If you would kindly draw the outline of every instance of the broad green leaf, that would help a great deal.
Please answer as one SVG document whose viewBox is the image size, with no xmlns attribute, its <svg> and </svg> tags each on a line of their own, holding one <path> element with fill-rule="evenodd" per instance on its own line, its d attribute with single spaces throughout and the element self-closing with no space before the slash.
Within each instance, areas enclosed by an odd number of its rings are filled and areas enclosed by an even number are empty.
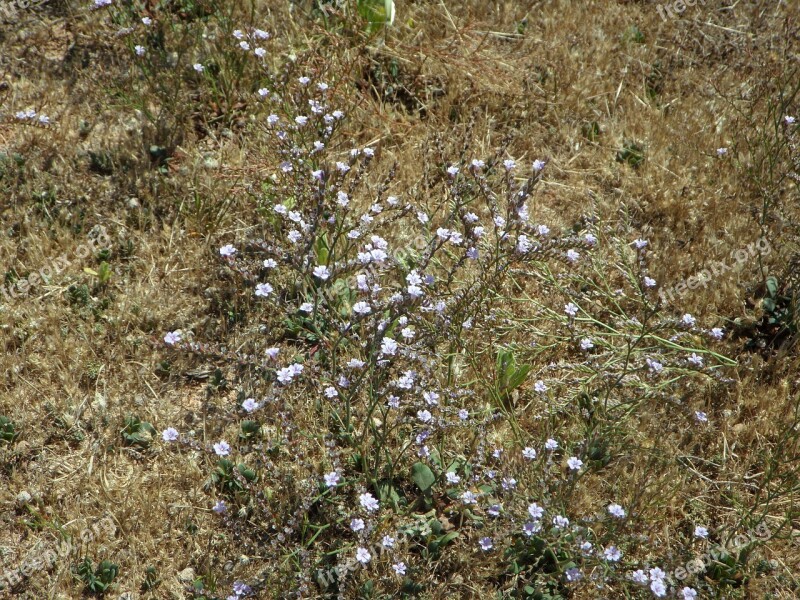
<svg viewBox="0 0 800 600">
<path fill-rule="evenodd" d="M 436 478 L 435 476 L 429 467 L 423 463 L 417 462 L 412 467 L 412 479 L 417 486 L 423 493 L 427 493 L 431 488 L 435 482 Z"/>
</svg>

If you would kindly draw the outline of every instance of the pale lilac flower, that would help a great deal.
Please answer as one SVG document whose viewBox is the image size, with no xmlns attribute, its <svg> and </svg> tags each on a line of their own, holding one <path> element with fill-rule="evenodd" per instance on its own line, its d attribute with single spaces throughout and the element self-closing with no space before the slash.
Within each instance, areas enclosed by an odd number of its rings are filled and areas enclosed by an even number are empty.
<svg viewBox="0 0 800 600">
<path fill-rule="evenodd" d="M 338 392 L 335 387 L 331 386 L 329 386 L 325 388 L 324 393 L 327 398 L 334 398 L 338 396 Z"/>
<path fill-rule="evenodd" d="M 294 118 L 295 122 L 298 126 L 302 126 L 306 125 L 308 121 L 308 117 L 300 115 Z"/>
<path fill-rule="evenodd" d="M 567 259 L 571 262 L 575 262 L 579 260 L 580 256 L 580 255 L 577 251 L 573 249 L 569 249 L 566 253 Z"/>
<path fill-rule="evenodd" d="M 543 237 L 547 236 L 550 232 L 550 228 L 547 225 L 541 224 L 537 227 L 537 231 L 539 235 Z"/>
<path fill-rule="evenodd" d="M 141 22 L 146 26 L 150 26 L 152 23 L 152 19 L 149 17 L 146 16 L 141 18 Z"/>
<path fill-rule="evenodd" d="M 501 485 L 503 489 L 507 491 L 511 490 L 516 489 L 517 484 L 517 480 L 512 477 L 507 477 L 502 479 Z"/>
<path fill-rule="evenodd" d="M 259 297 L 268 297 L 273 291 L 273 287 L 268 283 L 259 283 L 256 287 L 255 295 Z"/>
<path fill-rule="evenodd" d="M 568 582 L 573 582 L 582 579 L 583 575 L 577 567 L 573 567 L 565 571 L 565 576 Z"/>
<path fill-rule="evenodd" d="M 327 280 L 330 276 L 330 271 L 327 266 L 319 265 L 314 268 L 313 272 L 314 276 L 322 280 Z"/>
<path fill-rule="evenodd" d="M 582 461 L 576 457 L 572 457 L 567 460 L 568 467 L 572 470 L 577 471 L 581 469 L 583 465 Z"/>
<path fill-rule="evenodd" d="M 362 530 L 366 527 L 363 519 L 359 518 L 353 518 L 350 523 L 350 527 L 352 531 L 357 532 Z"/>
<path fill-rule="evenodd" d="M 145 47 L 140 45 L 136 45 L 134 48 L 136 55 L 140 57 L 145 55 L 146 51 Z"/>
<path fill-rule="evenodd" d="M 607 508 L 608 512 L 613 516 L 619 518 L 623 518 L 626 516 L 626 512 L 621 505 L 615 503 L 611 503 Z"/>
<path fill-rule="evenodd" d="M 381 355 L 395 355 L 398 348 L 397 342 L 393 339 L 388 337 L 384 337 L 381 343 Z"/>
<path fill-rule="evenodd" d="M 697 537 L 703 539 L 708 539 L 708 535 L 709 533 L 707 528 L 703 526 L 696 526 L 694 532 L 695 537 Z"/>
<path fill-rule="evenodd" d="M 337 486 L 340 480 L 339 474 L 335 471 L 334 471 L 324 475 L 324 479 L 325 483 L 329 488 Z"/>
<path fill-rule="evenodd" d="M 644 285 L 647 287 L 654 287 L 656 284 L 656 280 L 653 279 L 647 276 L 645 276 L 643 282 L 644 280 Z"/>
<path fill-rule="evenodd" d="M 641 239 L 637 239 L 633 242 L 637 249 L 641 249 L 640 250 L 644 248 L 649 244 L 648 240 Z"/>
<path fill-rule="evenodd" d="M 539 172 L 542 171 L 545 165 L 545 161 L 539 160 L 538 159 L 533 162 L 532 167 L 535 172 Z"/>
<path fill-rule="evenodd" d="M 281 350 L 277 347 L 270 347 L 272 348 L 268 348 L 265 352 L 268 357 L 272 359 L 276 359 L 280 351 Z"/>
<path fill-rule="evenodd" d="M 224 500 L 220 500 L 215 503 L 215 504 L 212 509 L 215 513 L 220 514 L 225 513 L 227 509 L 227 508 L 226 504 Z"/>
<path fill-rule="evenodd" d="M 540 520 L 544 513 L 544 509 L 534 502 L 528 506 L 527 510 L 531 517 L 535 520 Z"/>
<path fill-rule="evenodd" d="M 447 168 L 447 173 L 451 176 L 455 177 L 454 176 L 458 174 L 459 170 L 460 169 L 456 166 L 452 165 Z"/>
<path fill-rule="evenodd" d="M 479 540 L 479 544 L 480 548 L 484 551 L 488 551 L 492 549 L 493 547 L 493 542 L 491 538 L 489 537 L 484 537 Z"/>
<path fill-rule="evenodd" d="M 543 380 L 537 380 L 534 385 L 534 390 L 538 393 L 542 393 L 546 392 L 548 388 L 547 387 Z"/>
<path fill-rule="evenodd" d="M 254 54 L 259 58 L 263 58 L 266 54 L 266 50 L 264 48 L 258 47 L 254 50 Z M 259 90 L 259 94 L 260 92 L 262 90 Z"/>
<path fill-rule="evenodd" d="M 472 491 L 466 490 L 461 496 L 461 500 L 463 504 L 468 505 L 477 503 L 477 497 Z"/>
<path fill-rule="evenodd" d="M 193 68 L 196 72 L 201 73 L 205 70 L 205 67 L 200 63 L 195 63 L 193 66 Z"/>
<path fill-rule="evenodd" d="M 471 166 L 475 169 L 481 169 L 485 166 L 485 162 L 483 160 L 477 159 L 473 159 L 471 163 Z"/>
<path fill-rule="evenodd" d="M 246 412 L 251 413 L 259 408 L 260 404 L 252 398 L 248 398 L 242 403 L 242 407 Z"/>
<path fill-rule="evenodd" d="M 182 337 L 181 332 L 178 330 L 169 332 L 164 336 L 164 342 L 168 345 L 174 345 L 182 341 Z"/>
<path fill-rule="evenodd" d="M 342 191 L 338 191 L 337 194 L 337 204 L 343 207 L 347 206 L 349 202 L 349 198 L 348 194 Z"/>
<path fill-rule="evenodd" d="M 253 35 L 256 39 L 265 40 L 270 38 L 270 34 L 266 31 L 259 29 L 255 29 L 254 28 Z"/>
<path fill-rule="evenodd" d="M 646 358 L 646 362 L 648 366 L 650 371 L 654 373 L 659 373 L 663 370 L 663 366 L 660 362 L 653 360 L 649 358 Z"/>
<path fill-rule="evenodd" d="M 516 167 L 516 162 L 512 159 L 507 159 L 503 161 L 503 164 L 507 171 L 511 171 L 512 170 Z"/>
<path fill-rule="evenodd" d="M 662 579 L 656 579 L 651 582 L 650 588 L 653 593 L 656 597 L 665 597 L 666 595 L 667 589 L 666 585 Z"/>
<path fill-rule="evenodd" d="M 360 315 L 365 315 L 371 313 L 371 307 L 367 303 L 363 301 L 359 301 L 354 304 L 352 308 L 353 312 Z"/>
<path fill-rule="evenodd" d="M 356 558 L 359 563 L 366 565 L 371 561 L 372 557 L 368 549 L 363 547 L 358 547 L 356 554 Z"/>
<path fill-rule="evenodd" d="M 688 313 L 683 315 L 681 319 L 681 323 L 686 326 L 688 327 L 692 327 L 696 324 L 696 319 L 690 314 Z"/>
<path fill-rule="evenodd" d="M 662 580 L 666 578 L 666 573 L 661 569 L 657 567 L 650 569 L 649 576 L 651 580 Z"/>
<path fill-rule="evenodd" d="M 604 556 L 607 561 L 611 562 L 615 562 L 619 561 L 622 556 L 622 554 L 616 546 L 610 546 L 604 550 Z"/>
<path fill-rule="evenodd" d="M 313 303 L 309 302 L 305 302 L 300 305 L 299 310 L 299 311 L 307 313 L 309 313 L 313 312 L 314 308 L 314 307 Z"/>
<path fill-rule="evenodd" d="M 575 317 L 576 316 L 578 311 L 578 307 L 574 304 L 570 302 L 564 306 L 564 310 L 567 315 L 571 317 Z"/>
<path fill-rule="evenodd" d="M 545 444 L 545 448 L 552 451 L 558 448 L 559 446 L 558 442 L 556 440 L 552 439 L 548 439 Z"/>
<path fill-rule="evenodd" d="M 389 535 L 385 535 L 382 539 L 381 543 L 383 547 L 388 548 L 390 549 L 394 547 L 395 543 L 395 538 Z"/>
<path fill-rule="evenodd" d="M 784 121 L 786 125 L 791 125 L 795 123 L 796 121 L 796 117 L 787 115 L 784 117 Z"/>
<path fill-rule="evenodd" d="M 698 595 L 697 591 L 692 588 L 687 586 L 687 587 L 682 588 L 681 592 L 684 600 L 692 600 L 697 599 Z"/>
<path fill-rule="evenodd" d="M 704 366 L 703 365 L 703 358 L 695 353 L 692 353 L 688 359 L 687 358 L 688 362 L 695 366 L 700 367 Z"/>
<path fill-rule="evenodd" d="M 179 436 L 179 432 L 172 427 L 169 427 L 162 432 L 162 439 L 166 442 L 172 442 L 177 440 Z"/>
<path fill-rule="evenodd" d="M 300 76 L 302 77 L 298 78 L 298 82 L 302 85 L 307 85 L 311 80 L 309 77 L 305 76 Z"/>
<path fill-rule="evenodd" d="M 517 242 L 516 251 L 521 254 L 524 254 L 530 251 L 533 246 L 528 237 L 524 234 L 520 234 Z"/>
<path fill-rule="evenodd" d="M 401 576 L 406 574 L 406 564 L 403 562 L 399 562 L 394 564 L 393 565 L 393 569 L 397 575 L 401 575 Z"/>
<path fill-rule="evenodd" d="M 213 445 L 214 452 L 219 456 L 226 456 L 230 454 L 231 448 L 229 444 L 225 440 L 221 440 L 221 441 Z"/>
<path fill-rule="evenodd" d="M 698 422 L 704 423 L 708 421 L 708 418 L 706 413 L 701 411 L 695 411 L 695 417 Z"/>
<path fill-rule="evenodd" d="M 717 156 L 720 157 L 725 156 L 728 152 L 728 148 L 724 147 L 719 147 L 716 151 Z"/>
<path fill-rule="evenodd" d="M 460 476 L 457 474 L 453 472 L 447 472 L 446 475 L 446 479 L 448 483 L 453 484 L 458 484 L 461 480 Z"/>
<path fill-rule="evenodd" d="M 526 447 L 522 452 L 523 457 L 529 460 L 533 460 L 536 458 L 537 454 L 535 449 L 530 447 Z"/>
<path fill-rule="evenodd" d="M 570 522 L 568 518 L 560 515 L 553 516 L 552 522 L 555 527 L 561 529 L 565 528 L 569 526 Z"/>
<path fill-rule="evenodd" d="M 719 340 L 724 336 L 724 331 L 722 328 L 716 327 L 711 329 L 710 333 L 712 338 Z"/>
<path fill-rule="evenodd" d="M 421 410 L 417 412 L 417 416 L 420 421 L 424 423 L 429 423 L 432 419 L 432 414 L 427 410 Z"/>
<path fill-rule="evenodd" d="M 632 573 L 631 578 L 634 582 L 643 585 L 647 584 L 649 578 L 643 570 L 639 569 Z"/>
<path fill-rule="evenodd" d="M 292 243 L 294 244 L 296 243 L 302 238 L 302 234 L 300 232 L 296 230 L 291 230 L 287 235 L 288 240 Z"/>
<path fill-rule="evenodd" d="M 523 526 L 522 532 L 525 536 L 530 537 L 541 531 L 541 524 L 538 522 L 526 522 Z"/>
<path fill-rule="evenodd" d="M 468 410 L 464 409 L 460 409 L 458 413 L 459 419 L 463 421 L 464 421 L 468 420 L 469 416 Z"/>
<path fill-rule="evenodd" d="M 359 500 L 360 504 L 363 508 L 369 512 L 373 512 L 379 509 L 379 501 L 373 497 L 371 493 L 364 493 L 359 496 Z"/>
<path fill-rule="evenodd" d="M 595 346 L 594 345 L 591 339 L 587 338 L 583 338 L 580 343 L 580 345 L 581 349 L 585 351 L 591 349 Z"/>
<path fill-rule="evenodd" d="M 261 99 L 264 99 L 268 97 L 270 93 L 268 89 L 266 88 L 258 88 L 257 93 Z M 289 170 L 291 170 L 291 164 L 288 164 Z M 287 171 L 286 169 L 282 167 L 285 173 Z"/>
<path fill-rule="evenodd" d="M 243 41 L 239 42 L 239 47 L 244 51 L 249 51 L 251 47 L 249 43 L 246 41 Z"/>
<path fill-rule="evenodd" d="M 597 237 L 590 233 L 587 233 L 584 237 L 584 239 L 588 244 L 594 246 L 597 242 Z"/>
<path fill-rule="evenodd" d="M 222 257 L 228 258 L 233 256 L 237 253 L 237 249 L 232 245 L 228 244 L 220 248 L 219 252 Z"/>
</svg>

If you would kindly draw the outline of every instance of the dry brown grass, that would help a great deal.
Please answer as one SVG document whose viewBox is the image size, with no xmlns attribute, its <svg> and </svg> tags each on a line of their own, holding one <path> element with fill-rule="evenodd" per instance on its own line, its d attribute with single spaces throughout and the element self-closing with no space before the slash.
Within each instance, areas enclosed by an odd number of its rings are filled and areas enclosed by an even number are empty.
<svg viewBox="0 0 800 600">
<path fill-rule="evenodd" d="M 1 301 L 0 412 L 15 423 L 22 436 L 13 446 L 0 444 L 0 543 L 3 571 L 57 542 L 56 527 L 75 535 L 108 514 L 118 528 L 47 570 L 34 571 L 14 593 L 14 598 L 81 598 L 81 585 L 69 575 L 78 555 L 108 558 L 119 564 L 118 591 L 144 598 L 186 598 L 182 571 L 222 578 L 243 551 L 232 536 L 222 535 L 202 489 L 209 472 L 199 451 L 166 452 L 158 445 L 142 454 L 119 446 L 123 418 L 132 412 L 160 429 L 179 422 L 203 436 L 203 383 L 181 376 L 198 365 L 188 359 L 173 364 L 172 376 L 159 375 L 154 341 L 175 328 L 191 329 L 222 345 L 236 346 L 240 332 L 217 325 L 228 301 L 210 255 L 220 242 L 248 232 L 255 213 L 249 194 L 266 170 L 257 129 L 243 115 L 201 137 L 190 121 L 179 123 L 168 177 L 153 170 L 146 152 L 160 133 L 110 95 L 131 76 L 124 44 L 83 4 L 52 1 L 16 26 L 2 26 L 0 68 L 0 151 L 24 157 L 25 166 L 7 169 L 0 180 L 0 272 L 29 273 L 65 255 L 71 264 L 48 285 L 37 285 L 26 298 Z M 258 20 L 299 57 L 300 68 L 338 78 L 354 109 L 346 135 L 358 144 L 380 144 L 382 164 L 399 164 L 393 188 L 405 189 L 418 178 L 421 159 L 439 136 L 452 140 L 469 133 L 467 158 L 487 155 L 511 135 L 510 153 L 522 163 L 545 157 L 550 169 L 532 207 L 538 221 L 567 226 L 588 211 L 625 212 L 653 249 L 651 272 L 661 285 L 673 285 L 760 237 L 761 200 L 744 175 L 760 148 L 745 145 L 749 110 L 762 119 L 769 96 L 798 63 L 800 4 L 711 2 L 688 9 L 682 18 L 663 23 L 653 5 L 643 2 L 398 2 L 398 20 L 379 45 L 340 38 L 306 16 L 307 4 L 260 3 Z M 690 407 L 707 411 L 716 429 L 703 433 L 686 432 L 660 408 L 643 417 L 635 443 L 644 451 L 620 466 L 619 477 L 648 482 L 648 490 L 618 490 L 619 482 L 598 477 L 588 489 L 605 499 L 611 490 L 648 512 L 662 557 L 686 545 L 694 521 L 713 521 L 720 530 L 738 527 L 743 485 L 765 472 L 758 458 L 774 455 L 781 423 L 798 392 L 798 360 L 790 349 L 767 356 L 743 351 L 744 338 L 728 340 L 725 352 L 739 361 L 732 387 L 689 400 Z M 733 319 L 754 320 L 761 314 L 749 304 L 765 274 L 782 272 L 795 249 L 796 192 L 787 187 L 775 192 L 780 215 L 770 214 L 763 228 L 775 248 L 762 269 L 752 262 L 690 294 L 664 314 L 691 313 L 730 328 Z M 758 555 L 780 565 L 728 598 L 793 598 L 797 592 L 800 552 L 785 540 L 773 540 Z M 97 268 L 97 261 L 74 257 L 90 228 L 104 225 L 114 241 L 112 281 L 83 307 L 70 300 L 70 286 L 94 283 L 83 267 Z M 447 557 L 439 597 L 489 597 L 481 568 L 467 551 Z M 638 170 L 613 159 L 627 139 L 645 146 L 646 161 Z M 21 126 L 10 115 L 31 106 L 53 118 L 50 128 Z M 156 566 L 163 585 L 147 596 L 139 591 L 145 567 Z M 91 172 L 87 152 L 109 152 L 113 174 Z M 236 565 L 238 579 L 262 572 L 258 554 Z M 688 448 L 701 459 L 680 470 L 670 458 Z M 742 167 L 714 155 L 720 145 L 734 148 Z M 782 515 L 794 499 L 790 493 L 765 510 Z M 596 121 L 601 131 L 596 141 L 586 140 L 581 127 Z M 231 200 L 212 227 L 209 215 L 223 198 Z M 625 38 L 634 24 L 644 33 L 643 44 Z M 305 459 L 313 463 L 325 453 L 311 446 Z M 588 597 L 619 597 L 611 589 Z M 31 494 L 28 504 L 16 500 L 22 491 Z M 648 97 L 648 76 L 658 93 Z"/>
</svg>

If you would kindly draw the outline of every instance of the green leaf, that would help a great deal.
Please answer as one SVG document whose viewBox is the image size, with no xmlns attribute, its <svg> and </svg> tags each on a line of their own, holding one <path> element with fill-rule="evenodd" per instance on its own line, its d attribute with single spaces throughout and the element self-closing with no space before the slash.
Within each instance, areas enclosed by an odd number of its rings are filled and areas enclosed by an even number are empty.
<svg viewBox="0 0 800 600">
<path fill-rule="evenodd" d="M 419 489 L 424 493 L 428 493 L 437 479 L 429 467 L 423 463 L 417 462 L 412 467 L 412 479 Z"/>
<path fill-rule="evenodd" d="M 778 287 L 778 283 L 777 278 L 773 276 L 769 276 L 766 280 L 766 287 L 770 297 L 774 297 L 777 295 Z"/>
<path fill-rule="evenodd" d="M 317 264 L 322 265 L 326 265 L 328 261 L 330 251 L 327 239 L 327 235 L 324 233 L 316 239 L 315 248 L 317 256 Z"/>
<path fill-rule="evenodd" d="M 507 391 L 511 391 L 515 389 L 521 385 L 525 380 L 531 368 L 531 365 L 523 365 L 522 367 L 516 370 L 512 376 L 508 378 L 507 385 Z"/>
</svg>

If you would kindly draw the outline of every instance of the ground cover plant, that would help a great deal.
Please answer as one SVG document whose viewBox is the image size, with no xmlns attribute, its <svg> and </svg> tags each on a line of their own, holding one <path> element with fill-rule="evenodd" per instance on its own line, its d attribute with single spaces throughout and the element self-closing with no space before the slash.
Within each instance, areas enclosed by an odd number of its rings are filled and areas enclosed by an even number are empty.
<svg viewBox="0 0 800 600">
<path fill-rule="evenodd" d="M 609 598 L 794 598 L 800 566 L 797 321 L 796 312 L 800 88 L 796 6 L 712 3 L 664 7 L 642 2 L 246 2 L 57 2 L 12 3 L 3 13 L 0 105 L 2 388 L 0 395 L 0 597 L 41 598 Z"/>
</svg>

